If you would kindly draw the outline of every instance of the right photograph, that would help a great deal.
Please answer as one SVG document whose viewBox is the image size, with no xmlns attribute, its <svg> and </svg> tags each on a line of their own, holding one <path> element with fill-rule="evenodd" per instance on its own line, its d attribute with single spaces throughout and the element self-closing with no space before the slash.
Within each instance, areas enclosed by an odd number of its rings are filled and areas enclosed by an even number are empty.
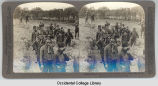
<svg viewBox="0 0 158 86">
<path fill-rule="evenodd" d="M 145 72 L 145 34 L 144 36 L 145 30 L 145 15 L 143 7 L 137 4 L 128 2 L 94 2 L 96 3 L 91 3 L 84 6 L 80 9 L 79 14 L 79 25 L 80 31 L 79 29 L 80 37 L 80 72 Z"/>
</svg>

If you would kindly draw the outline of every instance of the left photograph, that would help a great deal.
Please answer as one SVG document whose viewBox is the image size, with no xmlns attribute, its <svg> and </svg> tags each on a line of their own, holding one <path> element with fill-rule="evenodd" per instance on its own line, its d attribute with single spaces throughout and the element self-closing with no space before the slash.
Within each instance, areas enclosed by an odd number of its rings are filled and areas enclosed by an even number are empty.
<svg viewBox="0 0 158 86">
<path fill-rule="evenodd" d="M 16 7 L 14 11 L 13 18 L 13 68 L 13 72 L 18 73 L 50 72 L 79 72 L 79 28 L 78 24 L 79 24 L 78 12 L 74 6 L 70 4 L 65 3 L 51 2 L 35 2 L 33 3 L 28 3 L 22 4 Z"/>
</svg>

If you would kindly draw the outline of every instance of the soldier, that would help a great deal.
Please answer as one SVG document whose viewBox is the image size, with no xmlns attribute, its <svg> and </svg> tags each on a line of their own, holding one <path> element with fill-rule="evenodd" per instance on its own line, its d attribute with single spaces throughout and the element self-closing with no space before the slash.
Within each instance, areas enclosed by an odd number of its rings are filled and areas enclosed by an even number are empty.
<svg viewBox="0 0 158 86">
<path fill-rule="evenodd" d="M 125 29 L 126 29 L 124 24 L 121 25 L 120 35 L 122 36 L 125 31 Z"/>
<path fill-rule="evenodd" d="M 54 37 L 57 37 L 58 33 L 59 35 L 60 30 L 59 25 L 56 25 L 56 27 L 54 31 Z"/>
<path fill-rule="evenodd" d="M 50 38 L 53 39 L 54 39 L 54 27 L 52 27 L 54 26 L 50 27 L 49 32 Z"/>
<path fill-rule="evenodd" d="M 75 25 L 75 38 L 78 37 L 79 37 L 79 29 L 78 25 Z"/>
<path fill-rule="evenodd" d="M 117 21 L 115 27 L 116 32 L 119 32 L 119 26 Z"/>
<path fill-rule="evenodd" d="M 46 40 L 45 35 L 39 35 L 41 47 L 42 46 L 44 45 Z"/>
<path fill-rule="evenodd" d="M 139 37 L 139 36 L 137 32 L 136 33 L 136 28 L 133 28 L 133 29 L 131 37 L 131 46 L 135 45 L 137 37 L 138 39 Z"/>
<path fill-rule="evenodd" d="M 129 47 L 124 47 L 122 48 L 119 58 L 120 56 L 120 64 L 119 71 L 122 72 L 130 72 L 130 61 L 134 59 L 133 58 L 131 54 L 129 52 Z"/>
<path fill-rule="evenodd" d="M 100 52 L 101 58 L 102 58 L 101 62 L 104 62 L 104 58 L 103 60 L 104 54 L 104 43 L 103 34 L 104 34 L 101 28 L 101 25 L 98 25 L 98 31 L 96 35 L 96 43 L 98 48 Z"/>
<path fill-rule="evenodd" d="M 53 30 L 54 28 L 53 24 L 51 22 L 50 26 L 50 30 Z"/>
<path fill-rule="evenodd" d="M 33 29 L 31 41 L 34 42 L 36 39 L 38 33 L 36 29 L 36 26 L 33 26 Z"/>
<path fill-rule="evenodd" d="M 29 16 L 28 15 L 25 17 L 26 23 L 29 22 Z"/>
<path fill-rule="evenodd" d="M 40 56 L 41 70 L 44 72 L 53 72 L 55 69 L 56 71 L 55 67 L 54 62 L 55 64 L 55 58 L 53 49 L 54 45 L 50 45 L 52 44 L 52 41 L 50 40 L 46 40 L 46 43 L 41 47 L 40 52 Z"/>
<path fill-rule="evenodd" d="M 91 16 L 91 22 L 94 22 L 95 20 L 95 15 L 93 13 Z"/>
<path fill-rule="evenodd" d="M 111 25 L 110 24 L 107 20 L 105 26 Z"/>
<path fill-rule="evenodd" d="M 65 34 L 66 38 L 66 44 L 65 42 L 66 46 L 70 46 L 71 45 L 71 41 L 73 38 L 73 36 L 71 32 L 70 33 L 70 29 L 67 30 L 69 31 Z"/>
<path fill-rule="evenodd" d="M 115 32 L 114 30 L 115 34 L 114 32 L 115 36 L 115 40 L 120 37 L 120 31 L 121 31 L 119 26 L 118 21 L 115 26 Z"/>
<path fill-rule="evenodd" d="M 107 64 L 108 68 L 107 69 L 108 72 L 116 72 L 117 70 L 117 65 L 118 55 L 118 51 L 117 47 L 118 47 L 116 44 L 115 40 L 113 39 L 111 39 L 111 41 L 104 49 L 104 59 Z"/>
<path fill-rule="evenodd" d="M 110 29 L 110 24 L 109 22 L 106 26 L 105 24 L 106 30 L 106 31 L 110 36 L 112 33 L 112 29 Z"/>
<path fill-rule="evenodd" d="M 113 29 L 113 36 L 116 41 L 120 36 L 118 27 L 115 26 Z M 116 28 L 117 28 L 117 29 L 116 30 Z"/>
<path fill-rule="evenodd" d="M 56 38 L 56 41 L 59 48 L 62 47 L 64 47 L 64 37 L 61 32 L 59 33 L 58 34 Z"/>
<path fill-rule="evenodd" d="M 59 48 L 57 52 L 56 60 L 57 72 L 66 72 L 66 68 L 65 70 L 66 66 L 66 61 L 69 61 L 70 59 L 65 53 L 64 55 L 65 48 Z"/>
<path fill-rule="evenodd" d="M 41 27 L 39 28 L 44 27 L 44 23 L 40 22 L 39 27 Z"/>
<path fill-rule="evenodd" d="M 61 27 L 60 32 L 62 35 L 64 39 L 65 33 L 65 32 L 63 28 L 64 27 Z"/>
<path fill-rule="evenodd" d="M 130 40 L 131 36 L 131 30 L 130 32 L 128 25 L 125 30 L 125 32 L 126 32 L 128 36 L 128 40 Z"/>
<path fill-rule="evenodd" d="M 41 38 L 37 37 L 35 42 L 34 42 L 32 46 L 33 48 L 33 50 L 35 50 L 36 57 L 37 59 L 37 63 L 38 63 L 40 68 L 41 68 L 40 59 L 40 47 L 41 49 L 40 39 Z"/>
<path fill-rule="evenodd" d="M 103 36 L 103 32 L 101 28 L 101 25 L 98 25 L 98 30 L 96 36 L 96 41 L 99 41 Z"/>
<path fill-rule="evenodd" d="M 99 41 L 98 39 L 97 46 L 100 52 L 101 59 L 103 59 L 100 61 L 104 63 L 104 51 L 105 43 L 104 45 L 105 41 L 103 38 L 99 38 L 101 39 Z"/>
<path fill-rule="evenodd" d="M 123 32 L 122 39 L 121 37 L 122 41 L 122 47 L 128 47 L 129 44 L 129 40 L 127 32 Z"/>
</svg>

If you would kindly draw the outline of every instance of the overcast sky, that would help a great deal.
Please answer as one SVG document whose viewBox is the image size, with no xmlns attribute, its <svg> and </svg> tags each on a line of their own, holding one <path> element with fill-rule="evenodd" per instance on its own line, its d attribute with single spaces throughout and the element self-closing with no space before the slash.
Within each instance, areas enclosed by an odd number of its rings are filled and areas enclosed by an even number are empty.
<svg viewBox="0 0 158 86">
<path fill-rule="evenodd" d="M 107 8 L 112 9 L 125 8 L 131 8 L 137 6 L 141 6 L 139 5 L 134 3 L 124 2 L 95 2 L 97 3 L 92 3 L 85 6 L 89 8 L 91 7 L 95 7 L 93 8 L 97 9 L 101 7 L 109 7 Z"/>
<path fill-rule="evenodd" d="M 20 5 L 19 7 L 24 8 L 28 8 L 30 10 L 34 8 L 39 7 L 43 9 L 44 10 L 59 9 L 64 9 L 68 7 L 73 7 L 73 5 L 65 3 L 55 2 L 31 2 L 33 3 L 28 3 Z M 97 9 L 101 7 L 108 7 L 110 9 L 126 8 L 132 8 L 130 7 L 140 6 L 134 3 L 124 2 L 97 2 L 95 3 L 88 4 L 85 6 L 90 7 L 95 7 L 93 8 Z"/>
<path fill-rule="evenodd" d="M 65 3 L 51 2 L 35 2 L 33 3 L 28 3 L 20 5 L 19 7 L 24 8 L 28 8 L 30 10 L 34 8 L 39 7 L 44 10 L 58 9 L 62 9 L 70 7 L 73 7 L 73 5 Z"/>
</svg>

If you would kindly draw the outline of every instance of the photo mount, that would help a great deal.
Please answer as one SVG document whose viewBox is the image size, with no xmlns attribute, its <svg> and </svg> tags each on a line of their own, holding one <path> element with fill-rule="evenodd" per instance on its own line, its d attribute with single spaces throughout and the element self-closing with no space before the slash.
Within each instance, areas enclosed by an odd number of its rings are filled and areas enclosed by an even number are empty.
<svg viewBox="0 0 158 86">
<path fill-rule="evenodd" d="M 14 1 L 16 2 L 3 2 L 2 7 L 2 14 L 3 32 L 3 64 L 2 73 L 5 78 L 147 78 L 154 77 L 155 73 L 155 32 L 155 6 L 154 2 L 150 1 L 139 1 L 141 2 L 133 1 L 125 1 L 128 2 L 135 3 L 141 5 L 143 8 L 145 12 L 145 72 L 106 72 L 88 73 L 81 72 L 77 73 L 36 73 L 14 73 L 13 70 L 13 16 L 14 10 L 17 6 L 21 4 L 26 3 L 34 2 L 35 1 L 23 2 L 18 2 Z M 68 3 L 74 5 L 79 11 L 81 7 L 89 3 L 98 2 L 107 2 L 105 1 L 59 1 L 61 2 Z M 57 1 L 49 1 L 52 2 L 59 2 Z M 35 2 L 39 2 L 41 1 L 37 1 Z"/>
</svg>

